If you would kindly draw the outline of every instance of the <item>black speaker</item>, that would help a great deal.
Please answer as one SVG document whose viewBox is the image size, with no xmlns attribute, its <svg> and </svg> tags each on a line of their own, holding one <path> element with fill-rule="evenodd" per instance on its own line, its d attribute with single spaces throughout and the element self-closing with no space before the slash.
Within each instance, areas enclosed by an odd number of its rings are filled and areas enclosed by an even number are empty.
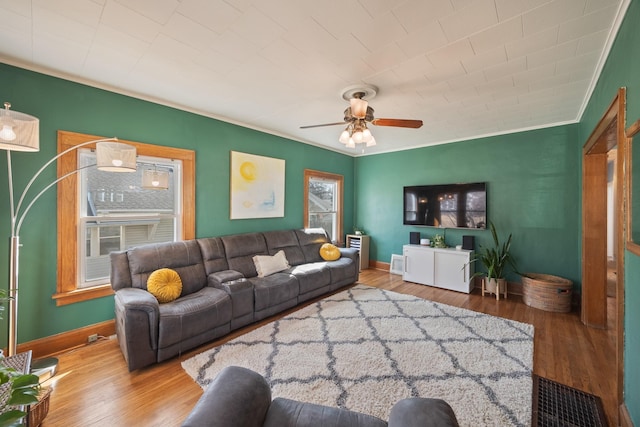
<svg viewBox="0 0 640 427">
<path fill-rule="evenodd" d="M 416 244 L 416 245 L 420 244 L 420 232 L 410 232 L 410 244 Z"/>
<path fill-rule="evenodd" d="M 475 236 L 465 235 L 463 237 L 462 248 L 466 250 L 474 250 L 475 242 Z"/>
</svg>

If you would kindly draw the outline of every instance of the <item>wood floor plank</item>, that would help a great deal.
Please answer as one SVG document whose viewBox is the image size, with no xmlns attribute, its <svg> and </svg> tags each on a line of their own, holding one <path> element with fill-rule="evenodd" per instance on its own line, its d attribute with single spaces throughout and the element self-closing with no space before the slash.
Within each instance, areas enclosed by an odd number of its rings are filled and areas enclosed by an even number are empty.
<svg viewBox="0 0 640 427">
<path fill-rule="evenodd" d="M 59 374 L 48 382 L 53 387 L 49 414 L 43 423 L 44 427 L 60 426 L 69 427 L 106 426 L 179 426 L 203 392 L 201 388 L 181 369 L 181 362 L 207 349 L 225 342 L 266 323 L 272 318 L 234 332 L 224 338 L 152 367 L 129 373 L 115 339 L 103 339 L 60 356 Z M 399 276 L 372 269 L 361 272 L 360 283 L 408 294 L 443 303 L 531 324 L 535 326 L 534 349 L 534 372 L 539 375 L 602 397 L 609 425 L 615 425 L 617 410 L 615 400 L 615 331 L 588 328 L 582 324 L 578 313 L 559 314 L 546 312 L 526 306 L 518 295 L 509 295 L 508 299 L 497 301 L 491 296 L 482 297 L 477 290 L 469 295 L 406 282 Z M 615 324 L 611 316 L 616 314 L 613 302 L 610 306 L 609 324 Z"/>
</svg>

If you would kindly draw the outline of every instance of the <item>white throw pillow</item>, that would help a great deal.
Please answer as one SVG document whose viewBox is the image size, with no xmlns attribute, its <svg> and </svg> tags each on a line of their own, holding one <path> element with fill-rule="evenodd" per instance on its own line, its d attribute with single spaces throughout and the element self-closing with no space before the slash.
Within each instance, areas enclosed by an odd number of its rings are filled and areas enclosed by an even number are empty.
<svg viewBox="0 0 640 427">
<path fill-rule="evenodd" d="M 284 270 L 290 267 L 289 263 L 283 250 L 281 250 L 272 256 L 258 255 L 254 256 L 253 260 L 257 271 L 258 277 L 264 277 Z"/>
</svg>

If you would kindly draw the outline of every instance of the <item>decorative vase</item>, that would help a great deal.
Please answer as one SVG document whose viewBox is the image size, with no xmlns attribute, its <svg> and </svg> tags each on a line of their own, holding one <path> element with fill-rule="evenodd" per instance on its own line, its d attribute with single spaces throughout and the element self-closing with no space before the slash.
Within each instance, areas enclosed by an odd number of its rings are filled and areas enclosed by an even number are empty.
<svg viewBox="0 0 640 427">
<path fill-rule="evenodd" d="M 505 278 L 498 278 L 500 279 L 492 278 L 484 278 L 483 281 L 482 294 L 483 296 L 487 293 L 496 295 L 496 299 L 499 300 L 500 298 L 500 294 L 503 294 L 506 299 L 507 295 L 507 282 Z"/>
</svg>

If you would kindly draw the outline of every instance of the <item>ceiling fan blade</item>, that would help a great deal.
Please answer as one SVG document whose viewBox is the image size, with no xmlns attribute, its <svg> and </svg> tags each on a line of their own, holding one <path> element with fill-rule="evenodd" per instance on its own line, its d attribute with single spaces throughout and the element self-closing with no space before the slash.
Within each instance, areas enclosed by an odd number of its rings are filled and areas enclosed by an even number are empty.
<svg viewBox="0 0 640 427">
<path fill-rule="evenodd" d="M 420 128 L 423 124 L 422 120 L 395 119 L 386 118 L 380 118 L 374 119 L 371 123 L 377 126 L 390 126 L 394 127 L 415 128 Z"/>
<path fill-rule="evenodd" d="M 342 125 L 346 125 L 347 123 L 343 121 L 341 122 L 331 123 L 314 125 L 300 126 L 300 129 L 305 129 L 312 128 L 329 126 Z"/>
</svg>

